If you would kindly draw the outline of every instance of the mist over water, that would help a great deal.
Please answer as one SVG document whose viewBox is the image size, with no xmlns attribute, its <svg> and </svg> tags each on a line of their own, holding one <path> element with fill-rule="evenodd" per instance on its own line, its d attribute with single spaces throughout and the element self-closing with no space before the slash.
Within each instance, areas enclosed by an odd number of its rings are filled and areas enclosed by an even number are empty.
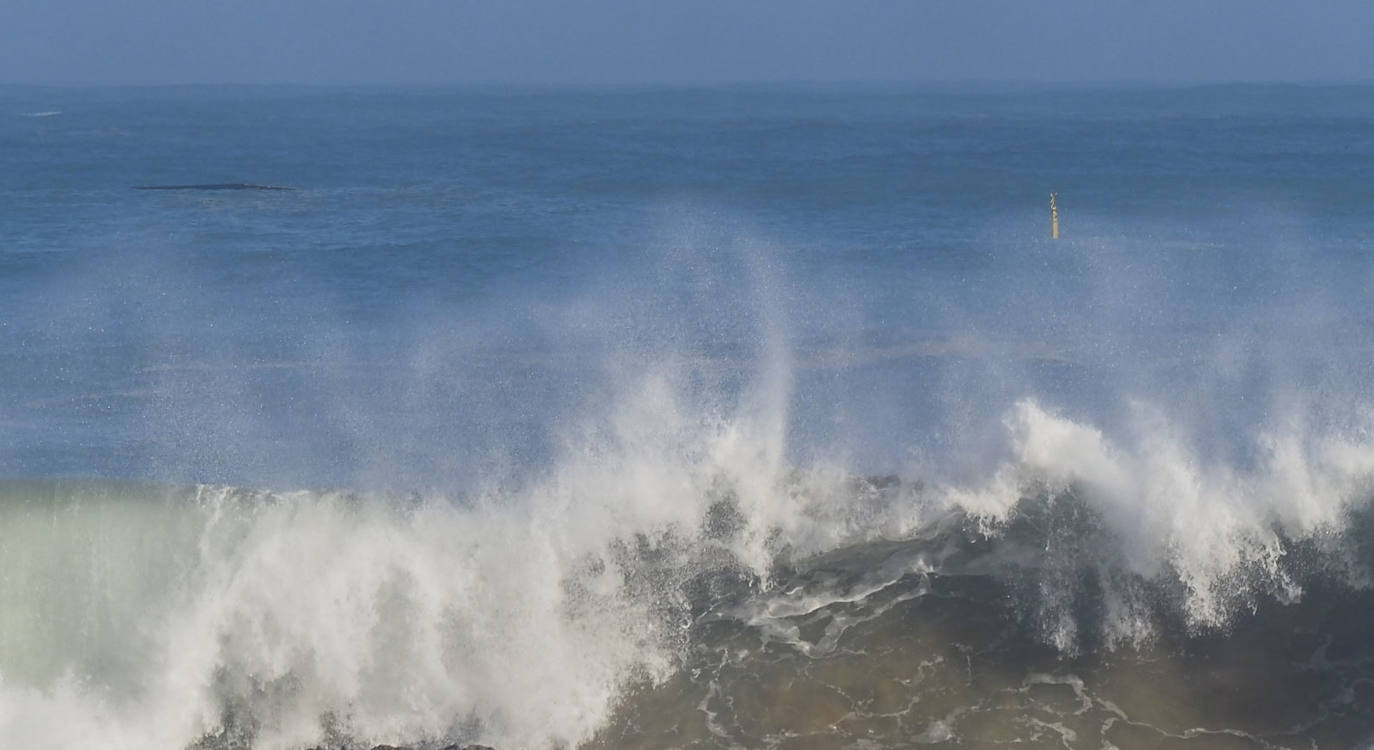
<svg viewBox="0 0 1374 750">
<path fill-rule="evenodd" d="M 1369 201 L 1374 149 L 1372 90 L 1233 87 L 1207 90 L 1058 92 L 1044 96 L 877 91 L 731 90 L 498 94 L 255 89 L 148 91 L 0 90 L 1 173 L 0 382 L 0 735 L 33 746 L 261 748 L 480 741 L 500 747 L 897 747 L 917 744 L 1070 746 L 1352 746 L 1374 734 L 1372 653 L 1356 625 L 1370 622 L 1368 521 L 1374 469 Z M 292 192 L 133 192 L 130 185 L 244 182 L 296 186 Z M 1065 239 L 1048 241 L 1045 198 L 1059 192 Z M 1190 696 L 1195 684 L 1230 693 L 1229 702 Z"/>
</svg>

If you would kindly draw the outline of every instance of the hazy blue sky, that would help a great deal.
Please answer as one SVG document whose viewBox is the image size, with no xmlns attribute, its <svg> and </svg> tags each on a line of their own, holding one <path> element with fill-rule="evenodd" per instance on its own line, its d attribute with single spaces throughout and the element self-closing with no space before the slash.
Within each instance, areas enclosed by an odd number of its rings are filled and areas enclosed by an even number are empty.
<svg viewBox="0 0 1374 750">
<path fill-rule="evenodd" d="M 203 82 L 282 83 L 698 83 L 787 81 L 1118 80 L 1185 82 L 1248 80 L 1374 80 L 1374 1 L 1326 0 L 1309 3 L 1273 0 L 1069 0 L 1038 2 L 1003 0 L 792 0 L 591 0 L 582 3 L 559 0 L 0 0 L 0 83 L 160 83 Z"/>
</svg>

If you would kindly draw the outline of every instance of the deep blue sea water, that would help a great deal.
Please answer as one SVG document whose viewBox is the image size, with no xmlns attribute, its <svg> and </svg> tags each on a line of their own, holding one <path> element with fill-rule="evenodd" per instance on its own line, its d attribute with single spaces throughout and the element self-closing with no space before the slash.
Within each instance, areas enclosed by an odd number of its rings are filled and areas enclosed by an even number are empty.
<svg viewBox="0 0 1374 750">
<path fill-rule="evenodd" d="M 689 352 L 734 363 L 753 359 L 771 326 L 798 360 L 825 360 L 802 373 L 793 418 L 814 441 L 848 440 L 873 469 L 890 469 L 928 424 L 947 416 L 949 359 L 993 360 L 996 368 L 1030 369 L 959 396 L 981 402 L 1048 390 L 1067 406 L 1110 404 L 1135 377 L 1211 351 L 1210 337 L 1268 337 L 1276 327 L 1309 325 L 1351 347 L 1367 344 L 1374 164 L 1374 93 L 1367 87 L 1234 86 L 1187 89 L 943 91 L 807 89 L 465 91 L 227 88 L 4 90 L 0 145 L 4 425 L 0 467 L 6 474 L 150 477 L 304 485 L 354 485 L 364 464 L 414 484 L 461 482 L 450 464 L 478 452 L 541 457 L 550 427 L 605 376 L 607 349 L 639 356 Z M 295 192 L 141 192 L 131 186 L 226 182 L 293 186 Z M 1049 192 L 1060 194 L 1064 240 L 1047 242 Z"/>
<path fill-rule="evenodd" d="M 750 87 L 703 89 L 0 88 L 0 474 L 10 517 L 0 620 L 0 734 L 45 737 L 33 717 L 88 716 L 62 748 L 98 735 L 126 746 L 181 746 L 203 736 L 267 747 L 298 747 L 334 736 L 393 742 L 479 738 L 513 747 L 582 742 L 603 726 L 629 681 L 669 684 L 693 651 L 664 623 L 699 615 L 698 574 L 724 566 L 766 593 L 779 569 L 856 544 L 909 540 L 947 511 L 967 514 L 983 534 L 1016 523 L 1018 500 L 1073 495 L 1112 552 L 1058 557 L 1015 610 L 1030 641 L 1076 656 L 1107 643 L 1142 649 L 1170 631 L 1226 632 L 1243 610 L 1301 599 L 1306 560 L 1352 587 L 1369 577 L 1351 535 L 1374 485 L 1374 86 L 1237 85 L 1188 88 Z M 882 746 L 922 741 L 978 745 L 954 713 L 868 735 Z M 703 746 L 780 746 L 786 728 L 761 729 L 705 723 Z M 1024 685 L 1065 685 L 1100 709 L 1089 672 L 1050 661 Z M 406 656 L 379 630 L 391 611 L 444 644 Z M 543 550 L 534 562 L 453 552 L 484 541 Z M 577 696 L 571 708 L 520 713 L 535 684 Z M 285 186 L 291 191 L 133 189 L 214 182 Z M 343 568 L 332 597 L 294 609 L 286 603 Z M 735 601 L 730 612 L 780 643 L 775 621 Z M 106 512 L 64 532 L 40 522 L 85 507 Z M 680 580 L 625 551 L 652 542 Z M 600 615 L 632 624 L 633 636 L 595 634 Z M 1139 725 L 1102 708 L 1101 735 Z M 1057 193 L 1062 238 L 1050 240 L 1049 193 Z M 373 625 L 319 641 L 342 618 Z M 804 616 L 854 597 L 837 589 Z M 1286 742 L 1251 726 L 1228 736 Z M 511 650 L 478 659 L 500 633 Z M 708 700 L 682 687 L 684 712 Z M 153 520 L 195 506 L 183 522 Z M 320 550 L 352 554 L 351 569 Z"/>
</svg>

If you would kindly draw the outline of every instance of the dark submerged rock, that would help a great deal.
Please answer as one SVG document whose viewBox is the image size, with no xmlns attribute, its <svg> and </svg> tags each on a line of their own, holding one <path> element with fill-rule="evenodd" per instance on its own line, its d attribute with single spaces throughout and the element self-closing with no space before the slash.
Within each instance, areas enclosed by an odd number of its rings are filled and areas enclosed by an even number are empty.
<svg viewBox="0 0 1374 750">
<path fill-rule="evenodd" d="M 296 189 L 288 186 L 267 185 L 250 183 L 214 183 L 211 184 L 146 185 L 132 186 L 134 190 L 153 191 L 188 191 L 193 190 L 208 191 L 248 190 L 263 191 L 291 191 Z"/>
</svg>

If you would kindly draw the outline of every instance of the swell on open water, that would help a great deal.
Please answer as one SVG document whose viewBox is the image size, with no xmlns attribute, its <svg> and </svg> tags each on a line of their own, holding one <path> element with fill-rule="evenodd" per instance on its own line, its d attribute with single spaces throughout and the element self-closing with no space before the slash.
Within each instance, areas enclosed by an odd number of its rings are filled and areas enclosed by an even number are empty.
<svg viewBox="0 0 1374 750">
<path fill-rule="evenodd" d="M 876 89 L 445 91 L 306 89 L 0 89 L 0 743 L 3 747 L 260 749 L 480 743 L 500 748 L 1374 748 L 1374 87 L 1232 87 L 1197 89 L 919 91 Z M 132 186 L 273 185 L 295 190 L 133 190 Z M 1048 240 L 1048 192 L 1058 192 L 1063 239 Z"/>
</svg>

